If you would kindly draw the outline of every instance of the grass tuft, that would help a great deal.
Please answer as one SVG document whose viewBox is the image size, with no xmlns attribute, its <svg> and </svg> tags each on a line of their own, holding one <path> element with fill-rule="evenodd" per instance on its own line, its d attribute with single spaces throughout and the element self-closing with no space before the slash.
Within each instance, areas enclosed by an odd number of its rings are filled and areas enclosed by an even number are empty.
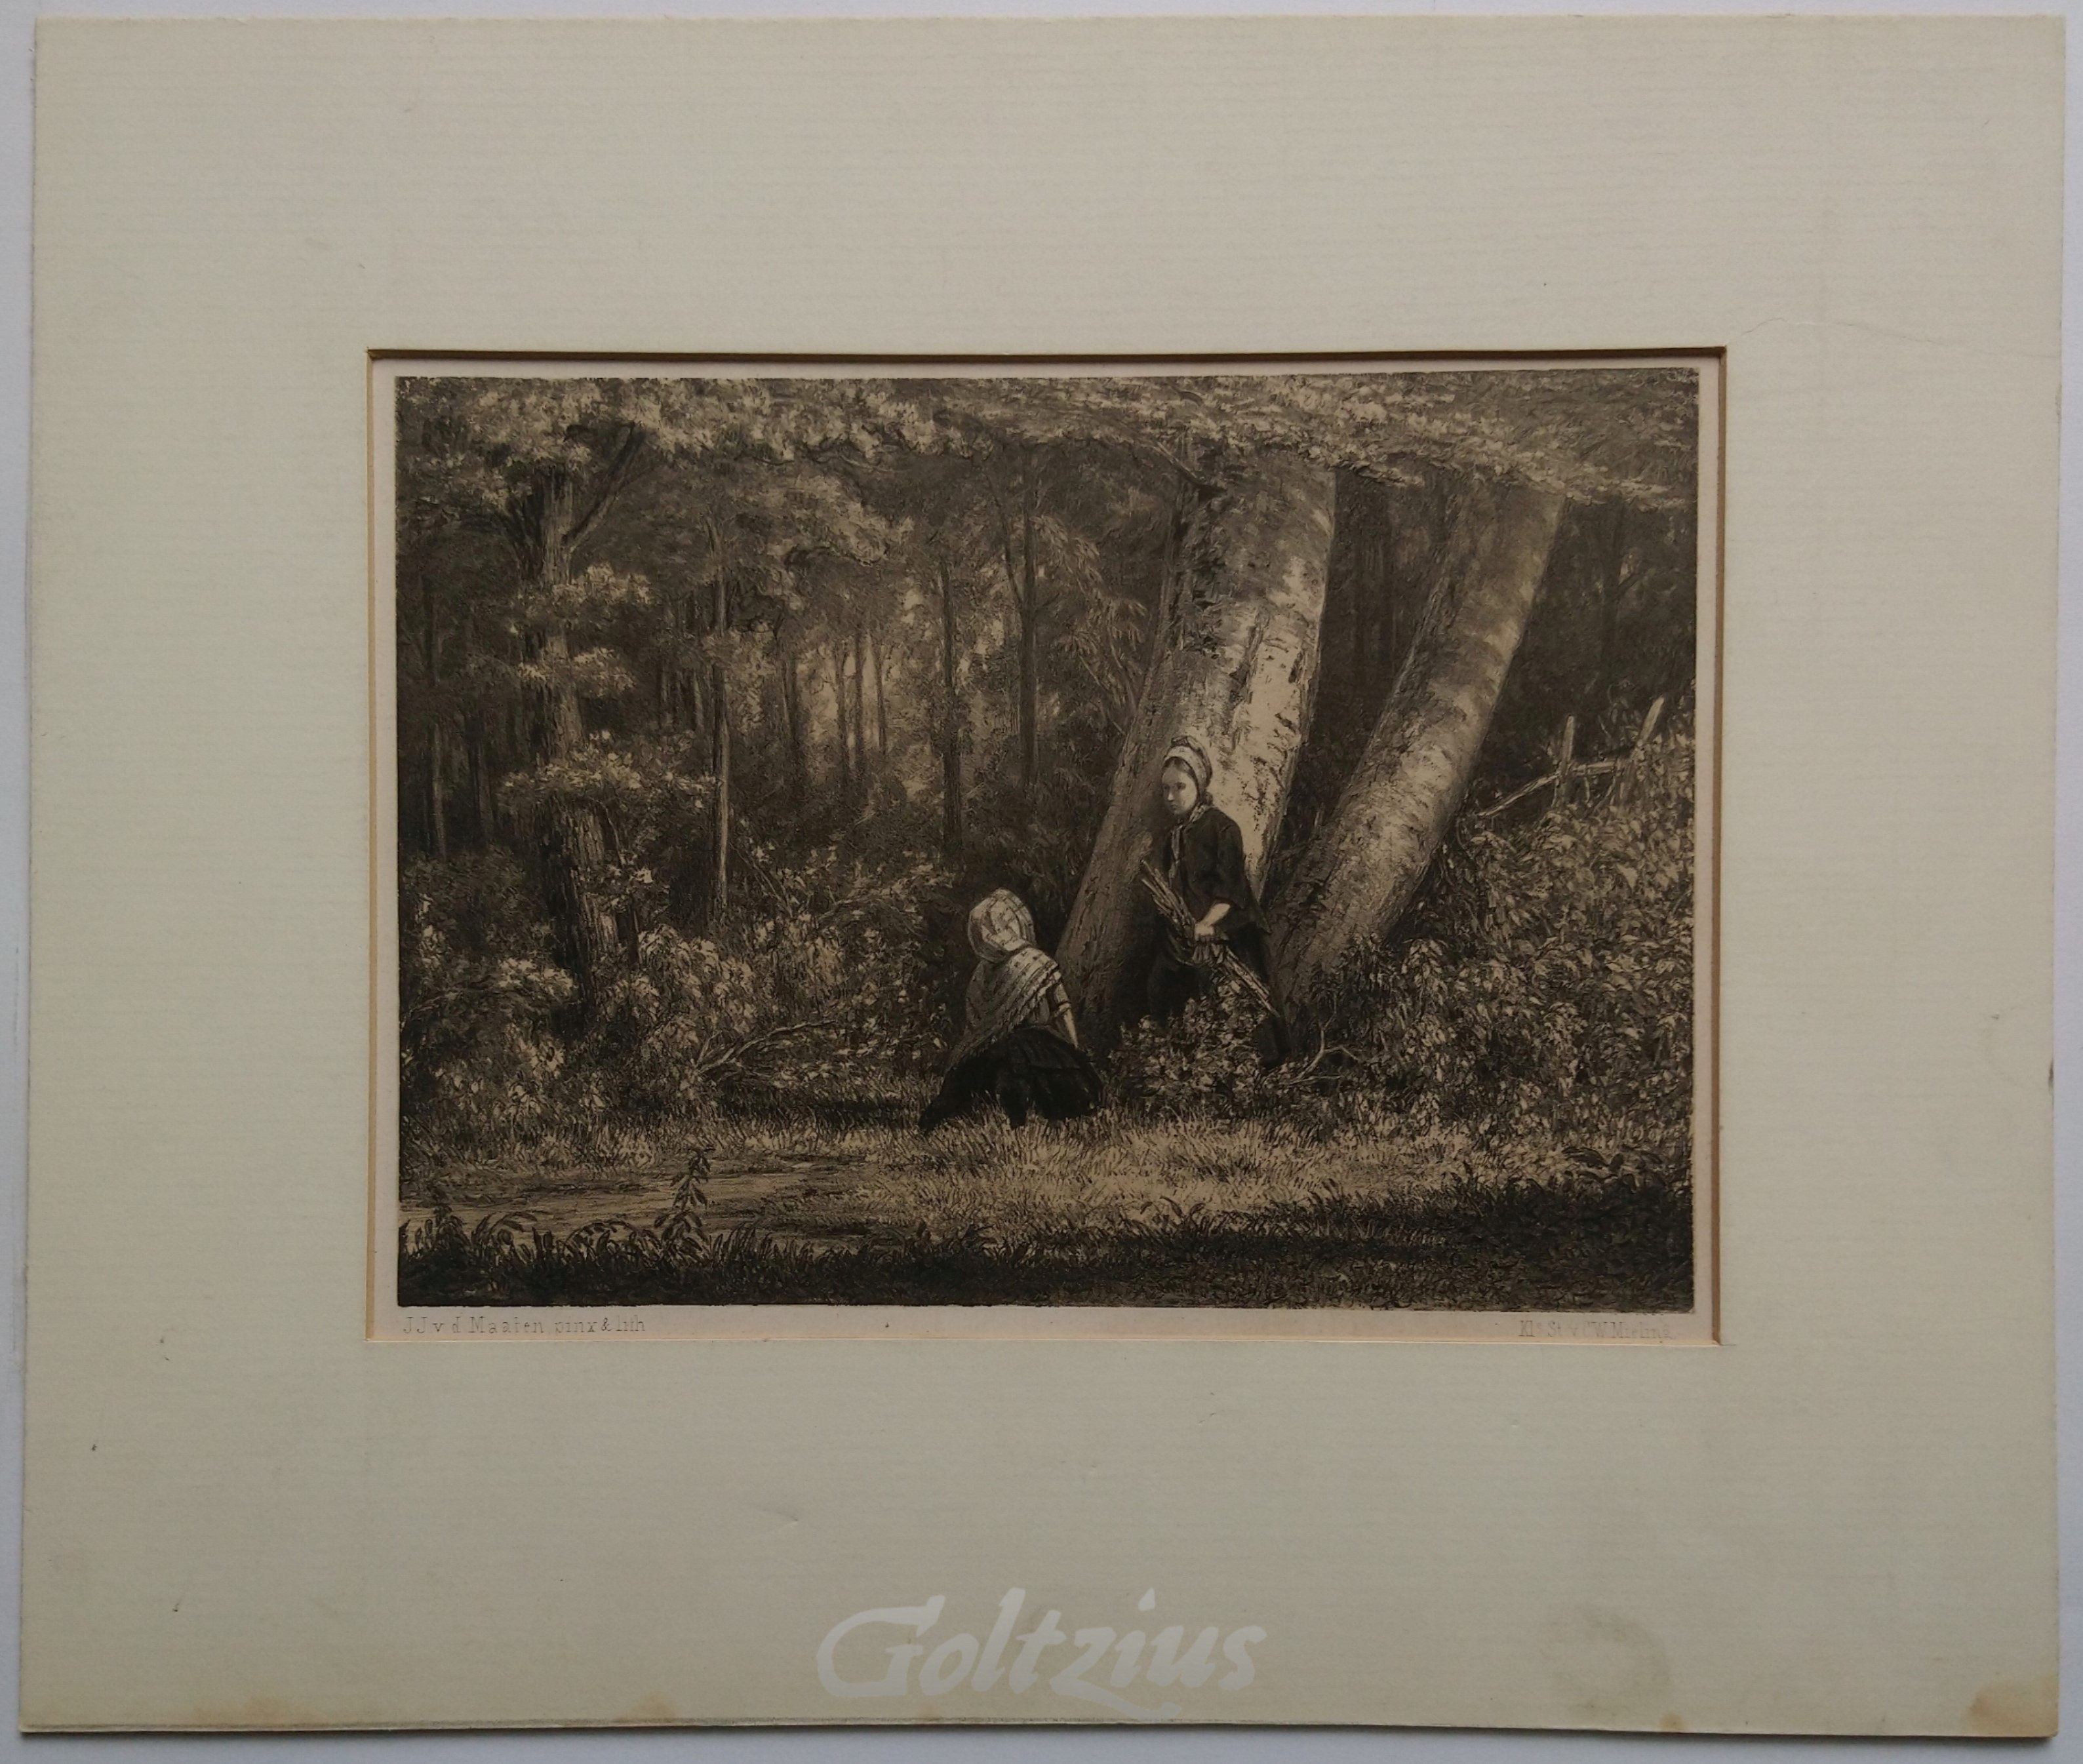
<svg viewBox="0 0 2083 1764">
<path fill-rule="evenodd" d="M 1551 1178 L 1486 1177 L 1464 1170 L 1441 1181 L 1354 1188 L 1308 1167 L 1320 1150 L 1266 1163 L 1253 1147 L 1188 1144 L 1154 1148 L 1185 1180 L 1152 1191 L 1148 1171 L 1122 1168 L 1118 1147 L 1066 1132 L 1024 1136 L 996 1122 L 961 1129 L 978 1143 L 936 1143 L 907 1170 L 791 1217 L 787 1237 L 760 1228 L 706 1229 L 699 1186 L 683 1181 L 670 1208 L 649 1224 L 600 1219 L 561 1234 L 539 1228 L 522 1212 L 487 1213 L 467 1226 L 442 1195 L 428 1219 L 400 1227 L 399 1302 L 408 1306 L 783 1303 L 914 1305 L 1025 1304 L 1287 1308 L 1683 1310 L 1692 1306 L 1690 1184 L 1631 1168 L 1571 1167 Z M 985 1154 L 1009 1165 L 1008 1180 L 983 1184 L 966 1173 Z M 805 1236 L 851 1224 L 868 1227 L 850 1243 Z"/>
</svg>

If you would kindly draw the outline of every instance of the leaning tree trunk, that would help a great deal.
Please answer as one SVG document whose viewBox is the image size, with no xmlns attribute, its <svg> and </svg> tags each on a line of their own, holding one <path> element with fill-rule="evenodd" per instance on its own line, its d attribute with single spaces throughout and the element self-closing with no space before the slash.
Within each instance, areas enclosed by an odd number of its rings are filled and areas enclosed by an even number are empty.
<svg viewBox="0 0 2083 1764">
<path fill-rule="evenodd" d="M 1178 580 L 1168 585 L 1171 621 L 1123 744 L 1109 804 L 1058 951 L 1081 1022 L 1103 1046 L 1138 1012 L 1157 926 L 1137 880 L 1139 862 L 1156 855 L 1164 820 L 1158 781 L 1164 752 L 1177 736 L 1189 735 L 1205 748 L 1215 769 L 1211 797 L 1239 823 L 1252 883 L 1260 884 L 1308 724 L 1316 676 L 1334 499 L 1333 472 L 1287 456 L 1272 456 L 1234 475 L 1194 510 L 1180 551 Z"/>
<path fill-rule="evenodd" d="M 1461 514 L 1462 542 L 1428 619 L 1333 814 L 1303 854 L 1272 914 L 1275 974 L 1284 998 L 1302 1004 L 1356 944 L 1390 926 L 1415 892 L 1464 795 L 1544 572 L 1562 507 L 1560 496 L 1509 481 L 1470 491 Z"/>
</svg>

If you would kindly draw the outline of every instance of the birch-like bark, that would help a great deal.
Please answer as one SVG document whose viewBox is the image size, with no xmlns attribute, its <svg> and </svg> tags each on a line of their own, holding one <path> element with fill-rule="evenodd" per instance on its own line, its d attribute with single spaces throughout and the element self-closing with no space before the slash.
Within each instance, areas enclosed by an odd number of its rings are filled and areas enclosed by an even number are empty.
<svg viewBox="0 0 2083 1764">
<path fill-rule="evenodd" d="M 1434 606 L 1335 809 L 1301 857 L 1272 911 L 1275 979 L 1290 1005 L 1305 1002 L 1357 943 L 1391 926 L 1416 891 L 1464 794 L 1545 570 L 1563 504 L 1559 496 L 1508 481 L 1468 491 L 1460 516 L 1462 530 Z"/>
<path fill-rule="evenodd" d="M 1240 825 L 1251 881 L 1261 884 L 1308 724 L 1315 679 L 1335 496 L 1330 470 L 1278 454 L 1256 462 L 1204 497 L 1189 520 L 1172 584 L 1168 644 L 1152 670 L 1123 744 L 1109 804 L 1057 952 L 1084 1030 L 1104 1046 L 1139 1011 L 1157 926 L 1136 878 L 1139 862 L 1156 855 L 1164 822 L 1159 781 L 1164 752 L 1177 735 L 1200 742 L 1214 766 L 1211 798 Z"/>
</svg>

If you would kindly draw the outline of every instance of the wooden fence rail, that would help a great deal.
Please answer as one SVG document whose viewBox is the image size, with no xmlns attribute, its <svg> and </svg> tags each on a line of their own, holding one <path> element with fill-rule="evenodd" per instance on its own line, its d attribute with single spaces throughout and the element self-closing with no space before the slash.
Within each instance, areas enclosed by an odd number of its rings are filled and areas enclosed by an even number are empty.
<svg viewBox="0 0 2083 1764">
<path fill-rule="evenodd" d="M 1547 812 L 1551 814 L 1564 806 L 1576 781 L 1593 776 L 1618 774 L 1609 800 L 1629 794 L 1637 781 L 1646 749 L 1659 723 L 1665 701 L 1661 696 L 1651 703 L 1629 753 L 1593 761 L 1579 761 L 1575 758 L 1576 717 L 1567 716 L 1557 741 L 1556 768 L 1549 774 L 1523 786 L 1500 800 L 1473 812 L 1478 818 L 1489 818 L 1545 788 L 1554 791 Z"/>
</svg>

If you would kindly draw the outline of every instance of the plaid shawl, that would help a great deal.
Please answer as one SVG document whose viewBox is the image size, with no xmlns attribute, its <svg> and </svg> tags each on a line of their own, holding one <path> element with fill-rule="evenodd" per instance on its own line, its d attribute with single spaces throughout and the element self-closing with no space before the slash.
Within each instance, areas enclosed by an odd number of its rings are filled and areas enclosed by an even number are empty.
<svg viewBox="0 0 2083 1764">
<path fill-rule="evenodd" d="M 968 992 L 966 1029 L 949 1053 L 948 1065 L 951 1069 L 1008 1036 L 1029 1019 L 1041 1001 L 1062 979 L 1058 965 L 1048 954 L 1029 943 L 1001 960 L 982 962 L 974 972 Z"/>
</svg>

